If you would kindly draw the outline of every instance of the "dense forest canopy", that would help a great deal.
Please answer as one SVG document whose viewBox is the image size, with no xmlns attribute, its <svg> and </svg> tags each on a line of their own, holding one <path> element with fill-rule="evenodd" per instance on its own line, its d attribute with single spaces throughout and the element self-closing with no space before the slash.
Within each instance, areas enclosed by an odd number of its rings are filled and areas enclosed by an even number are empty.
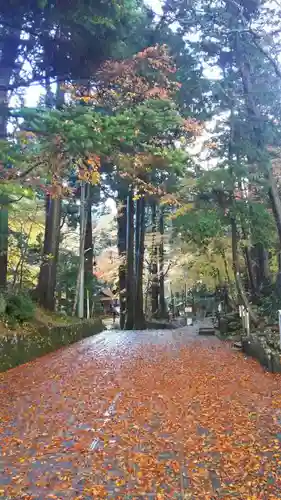
<svg viewBox="0 0 281 500">
<path fill-rule="evenodd" d="M 211 290 L 227 288 L 231 308 L 243 303 L 249 310 L 253 321 L 257 322 L 265 304 L 270 304 L 268 315 L 275 316 L 279 306 L 281 275 L 280 124 L 280 7 L 277 2 L 266 3 L 255 0 L 171 1 L 162 3 L 162 11 L 137 0 L 68 3 L 32 0 L 21 2 L 5 2 L 0 8 L 0 278 L 3 302 L 12 294 L 29 297 L 45 308 L 83 317 L 97 314 L 99 290 L 108 286 L 119 299 L 121 328 L 144 328 L 147 318 L 166 318 L 174 293 L 186 296 L 187 290 L 201 283 Z M 34 85 L 41 88 L 41 96 L 33 107 L 26 107 L 26 95 L 32 95 Z"/>
</svg>

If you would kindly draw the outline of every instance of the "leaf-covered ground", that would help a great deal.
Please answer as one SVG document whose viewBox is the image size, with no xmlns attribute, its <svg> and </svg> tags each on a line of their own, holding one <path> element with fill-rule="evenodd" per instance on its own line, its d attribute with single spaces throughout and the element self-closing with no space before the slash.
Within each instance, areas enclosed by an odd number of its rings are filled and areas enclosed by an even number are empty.
<svg viewBox="0 0 281 500">
<path fill-rule="evenodd" d="M 243 357 L 215 339 L 197 340 L 184 331 L 178 332 L 112 333 L 102 334 L 0 375 L 1 392 L 0 411 L 1 415 L 0 438 L 1 447 L 0 498 L 5 499 L 139 499 L 192 499 L 196 500 L 221 499 L 281 499 L 281 379 L 279 375 L 268 374 L 254 361 Z"/>
</svg>

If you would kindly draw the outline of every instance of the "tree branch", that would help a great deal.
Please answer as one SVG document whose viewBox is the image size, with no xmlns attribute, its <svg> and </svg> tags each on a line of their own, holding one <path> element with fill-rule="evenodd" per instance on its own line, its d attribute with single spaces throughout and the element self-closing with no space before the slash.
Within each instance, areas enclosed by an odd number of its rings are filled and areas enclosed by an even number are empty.
<svg viewBox="0 0 281 500">
<path fill-rule="evenodd" d="M 40 162 L 38 163 L 37 163 L 28 168 L 24 172 L 11 174 L 8 178 L 7 176 L 7 180 L 11 181 L 12 180 L 17 180 L 25 178 L 28 174 L 32 172 L 36 167 L 40 166 L 41 162 Z"/>
<path fill-rule="evenodd" d="M 168 264 L 166 271 L 163 273 L 163 277 L 164 279 L 167 275 L 172 265 L 172 261 L 171 260 Z"/>
<path fill-rule="evenodd" d="M 250 29 L 250 33 L 251 33 L 253 37 L 253 41 L 256 47 L 267 59 L 270 62 L 274 69 L 277 77 L 281 78 L 281 69 L 280 69 L 278 64 L 268 52 L 258 43 L 257 39 L 261 39 L 260 38 L 256 33 L 251 30 Z"/>
<path fill-rule="evenodd" d="M 261 36 L 257 33 L 249 26 L 247 26 L 248 22 L 243 13 L 244 7 L 235 0 L 226 0 L 227 3 L 231 3 L 233 5 L 238 9 L 240 17 L 244 25 L 246 30 L 252 35 L 253 41 L 256 47 L 267 59 L 270 62 L 274 69 L 276 74 L 280 79 L 281 77 L 281 70 L 279 67 L 278 63 L 274 59 L 262 46 L 259 42 L 260 42 L 261 38 Z"/>
<path fill-rule="evenodd" d="M 9 204 L 18 202 L 25 196 L 23 195 L 18 198 L 19 199 L 7 200 L 7 201 L 3 203 L 1 201 L 1 206 L 5 206 Z"/>
<path fill-rule="evenodd" d="M 67 215 L 67 214 L 66 212 L 62 218 L 62 221 L 60 225 L 60 229 L 62 229 L 66 221 Z"/>
</svg>

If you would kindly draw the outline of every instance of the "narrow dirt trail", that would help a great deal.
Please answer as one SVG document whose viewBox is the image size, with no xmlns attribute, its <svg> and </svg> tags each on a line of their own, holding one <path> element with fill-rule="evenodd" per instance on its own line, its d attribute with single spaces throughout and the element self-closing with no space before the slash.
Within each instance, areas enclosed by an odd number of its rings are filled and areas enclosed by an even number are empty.
<svg viewBox="0 0 281 500">
<path fill-rule="evenodd" d="M 248 359 L 213 338 L 198 338 L 193 327 L 175 331 L 125 332 L 106 332 L 0 375 L 1 396 L 0 457 L 0 499 L 122 499 L 225 499 L 281 499 L 281 376 L 266 373 L 255 361 Z"/>
</svg>

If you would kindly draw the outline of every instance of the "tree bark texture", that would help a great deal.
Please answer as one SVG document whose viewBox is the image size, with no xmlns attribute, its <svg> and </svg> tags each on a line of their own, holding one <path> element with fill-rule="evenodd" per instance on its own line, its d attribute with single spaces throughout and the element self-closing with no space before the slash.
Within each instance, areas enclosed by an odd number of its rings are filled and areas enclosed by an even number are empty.
<svg viewBox="0 0 281 500">
<path fill-rule="evenodd" d="M 154 243 L 152 248 L 151 269 L 151 310 L 153 318 L 158 315 L 159 309 L 159 292 L 158 269 L 158 247 L 156 239 L 157 225 L 157 210 L 156 203 L 153 201 L 151 205 L 152 232 Z"/>
<path fill-rule="evenodd" d="M 136 251 L 136 288 L 135 311 L 135 328 L 141 330 L 145 328 L 144 306 L 143 295 L 143 276 L 144 262 L 145 240 L 145 200 L 142 196 L 142 198 L 138 199 L 136 203 L 136 241 L 135 245 Z"/>
<path fill-rule="evenodd" d="M 46 211 L 44 243 L 42 261 L 39 274 L 37 290 L 37 295 L 38 301 L 43 307 L 54 312 L 56 303 L 55 297 L 57 276 L 57 266 L 59 250 L 60 236 L 61 227 L 60 226 L 62 202 L 60 198 L 51 198 L 48 194 L 46 197 Z M 60 109 L 64 102 L 64 93 L 59 83 L 57 83 L 56 98 L 56 108 Z"/>
<path fill-rule="evenodd" d="M 9 28 L 1 28 L 6 31 L 1 43 L 0 58 L 0 140 L 5 140 L 7 136 L 8 108 L 8 87 L 15 68 L 15 64 L 18 52 L 18 48 L 20 43 L 20 32 L 11 29 L 9 33 Z M 1 197 L 0 202 L 1 203 L 0 210 L 0 288 L 6 288 L 7 282 L 8 258 L 8 215 L 7 198 L 1 196 L 1 191 L 0 194 Z"/>
<path fill-rule="evenodd" d="M 50 311 L 55 311 L 55 297 L 57 273 L 57 264 L 59 248 L 60 232 L 61 204 L 61 199 L 55 199 L 47 195 L 46 200 L 46 215 L 45 230 L 43 254 L 39 275 L 37 291 L 38 303 Z"/>
<path fill-rule="evenodd" d="M 159 221 L 160 242 L 159 249 L 159 300 L 160 318 L 167 318 L 167 311 L 165 297 L 165 286 L 164 263 L 165 258 L 164 249 L 164 215 L 162 207 L 160 210 Z"/>
<path fill-rule="evenodd" d="M 134 206 L 133 193 L 134 192 L 130 191 L 127 197 L 127 237 L 126 260 L 126 309 L 125 330 L 131 330 L 134 328 L 135 310 L 135 285 L 134 252 Z"/>
<path fill-rule="evenodd" d="M 238 296 L 242 304 L 248 310 L 250 318 L 254 325 L 258 326 L 258 319 L 252 309 L 245 292 L 243 286 L 241 279 L 240 272 L 240 268 L 238 248 L 238 237 L 237 226 L 235 218 L 231 216 L 231 223 L 232 245 L 232 252 L 233 268 L 237 290 Z"/>
<path fill-rule="evenodd" d="M 89 184 L 86 186 L 88 193 L 87 191 L 86 197 L 87 201 L 86 206 L 86 225 L 84 247 L 84 274 L 85 294 L 84 317 L 87 317 L 87 303 L 89 298 L 89 311 L 93 310 L 92 309 L 93 297 L 93 258 L 94 254 L 93 247 L 93 242 L 92 219 L 92 206 L 91 187 Z"/>
<path fill-rule="evenodd" d="M 118 195 L 118 203 L 117 224 L 118 228 L 117 235 L 118 242 L 119 266 L 119 291 L 120 313 L 120 329 L 125 329 L 126 307 L 126 259 L 127 237 L 127 195 L 126 191 L 120 189 Z"/>
</svg>

